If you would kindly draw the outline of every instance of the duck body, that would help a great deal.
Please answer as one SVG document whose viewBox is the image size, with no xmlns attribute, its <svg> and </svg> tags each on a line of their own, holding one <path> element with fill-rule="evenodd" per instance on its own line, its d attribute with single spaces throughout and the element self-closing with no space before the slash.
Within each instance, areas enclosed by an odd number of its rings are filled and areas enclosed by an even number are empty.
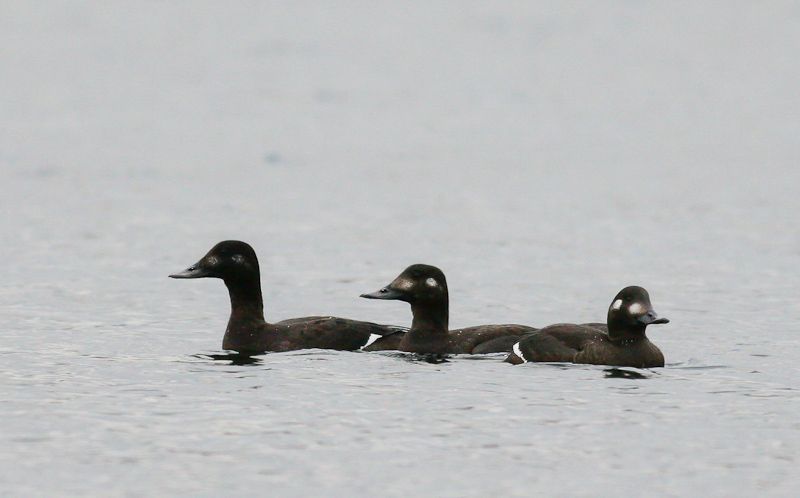
<svg viewBox="0 0 800 498">
<path fill-rule="evenodd" d="M 342 350 L 356 350 L 365 345 L 372 334 L 385 335 L 404 330 L 403 328 L 330 316 L 313 316 L 290 319 L 275 323 L 268 323 L 264 318 L 259 266 L 255 251 L 246 243 L 239 241 L 223 241 L 214 246 L 202 259 L 182 272 L 169 276 L 178 279 L 221 278 L 228 289 L 231 303 L 231 313 L 223 340 L 222 348 L 245 354 L 257 354 L 270 351 L 278 352 L 312 348 Z"/>
<path fill-rule="evenodd" d="M 373 293 L 361 295 L 365 298 L 406 301 L 411 305 L 413 318 L 410 330 L 393 334 L 380 338 L 364 349 L 368 351 L 395 350 L 424 354 L 482 354 L 500 352 L 509 352 L 511 348 L 522 336 L 535 332 L 537 329 L 523 325 L 482 325 L 452 330 L 448 330 L 449 313 L 449 300 L 447 284 L 443 272 L 437 268 L 429 265 L 416 264 L 409 267 L 387 286 Z"/>
<path fill-rule="evenodd" d="M 560 362 L 645 368 L 664 367 L 664 356 L 657 346 L 648 339 L 644 329 L 649 325 L 670 322 L 665 318 L 658 318 L 650 303 L 648 292 L 641 287 L 631 286 L 624 289 L 618 293 L 609 309 L 607 323 L 571 324 L 556 324 L 545 327 L 532 334 L 525 337 L 512 346 L 512 351 L 506 361 L 513 364 L 519 364 L 529 362 Z"/>
<path fill-rule="evenodd" d="M 413 334 L 409 337 L 409 332 L 401 331 L 381 337 L 363 349 L 369 351 L 397 350 L 411 352 L 432 352 L 418 350 L 443 349 L 452 354 L 481 354 L 509 352 L 514 344 L 523 336 L 536 332 L 538 329 L 524 325 L 512 324 L 502 324 L 498 325 L 482 325 L 450 330 L 445 340 L 437 337 L 432 340 L 426 340 L 425 334 Z"/>
<path fill-rule="evenodd" d="M 367 343 L 372 334 L 379 334 L 387 333 L 387 326 L 374 323 L 328 316 L 294 318 L 274 323 L 262 323 L 243 321 L 228 326 L 223 341 L 223 349 L 253 354 L 264 352 L 281 352 L 306 349 L 358 350 Z"/>
<path fill-rule="evenodd" d="M 573 324 L 556 324 L 541 329 L 512 346 L 512 352 L 507 361 L 514 364 L 529 362 L 558 362 L 621 366 L 641 368 L 664 367 L 664 355 L 648 338 L 644 338 L 627 342 L 612 341 L 606 332 L 592 327 Z"/>
</svg>

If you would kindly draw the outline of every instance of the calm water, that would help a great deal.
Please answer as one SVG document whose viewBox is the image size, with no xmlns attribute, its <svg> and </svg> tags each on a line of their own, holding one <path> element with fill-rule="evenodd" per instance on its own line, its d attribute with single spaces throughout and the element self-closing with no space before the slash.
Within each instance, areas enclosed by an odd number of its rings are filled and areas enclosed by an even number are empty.
<svg viewBox="0 0 800 498">
<path fill-rule="evenodd" d="M 48 3 L 4 2 L 0 6 L 0 198 L 3 272 L 0 301 L 4 325 L 0 340 L 0 493 L 4 496 L 217 496 L 231 494 L 371 496 L 600 495 L 798 495 L 800 440 L 798 161 L 800 11 L 789 3 L 741 4 L 725 12 L 693 1 L 679 6 L 624 2 L 583 9 L 560 2 L 489 7 L 464 2 L 339 5 L 296 2 L 286 5 Z M 259 252 L 268 319 L 328 313 L 395 324 L 410 324 L 408 306 L 356 298 L 385 284 L 411 262 L 440 265 L 450 283 L 452 327 L 509 321 L 533 325 L 602 319 L 613 295 L 626 284 L 648 287 L 656 310 L 673 321 L 649 333 L 667 357 L 667 366 L 628 379 L 595 366 L 505 365 L 501 356 L 465 357 L 434 365 L 395 354 L 313 351 L 264 355 L 250 365 L 217 358 L 228 313 L 227 293 L 220 281 L 179 282 L 167 279 L 225 237 L 246 240 Z"/>
</svg>

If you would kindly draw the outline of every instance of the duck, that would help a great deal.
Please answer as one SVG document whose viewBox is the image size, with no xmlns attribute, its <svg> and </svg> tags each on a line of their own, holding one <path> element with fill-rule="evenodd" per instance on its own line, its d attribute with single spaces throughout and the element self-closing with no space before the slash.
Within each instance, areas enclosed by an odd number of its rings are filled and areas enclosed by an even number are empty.
<svg viewBox="0 0 800 498">
<path fill-rule="evenodd" d="M 506 352 L 524 335 L 535 332 L 537 328 L 514 324 L 492 325 L 482 325 L 453 330 L 448 329 L 449 313 L 449 300 L 447 283 L 444 273 L 437 267 L 425 264 L 415 264 L 408 267 L 388 285 L 375 292 L 362 294 L 361 298 L 404 301 L 410 304 L 413 316 L 412 326 L 409 330 L 383 336 L 364 349 L 368 351 L 395 350 L 414 353 L 442 355 L 453 354 L 480 354 Z"/>
<path fill-rule="evenodd" d="M 649 325 L 670 323 L 667 318 L 659 318 L 651 303 L 649 293 L 641 286 L 628 286 L 619 291 L 608 308 L 606 323 L 572 324 L 564 323 L 547 326 L 515 343 L 506 361 L 515 365 L 530 362 L 559 362 L 641 368 L 663 367 L 665 363 L 663 352 L 647 338 L 646 329 Z"/>
<path fill-rule="evenodd" d="M 221 348 L 244 354 L 259 354 L 267 352 L 281 352 L 305 349 L 358 350 L 366 344 L 373 334 L 380 336 L 406 330 L 406 328 L 330 316 L 313 316 L 289 319 L 274 323 L 266 322 L 264 316 L 259 264 L 255 250 L 245 242 L 234 240 L 217 242 L 197 263 L 180 272 L 168 276 L 175 279 L 217 278 L 222 280 L 228 289 L 231 305 L 231 311 Z"/>
</svg>

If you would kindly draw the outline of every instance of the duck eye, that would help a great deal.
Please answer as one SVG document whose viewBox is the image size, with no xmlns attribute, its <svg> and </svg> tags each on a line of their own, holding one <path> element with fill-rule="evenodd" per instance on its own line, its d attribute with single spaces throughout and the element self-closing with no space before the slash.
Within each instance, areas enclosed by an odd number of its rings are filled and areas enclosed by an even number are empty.
<svg viewBox="0 0 800 498">
<path fill-rule="evenodd" d="M 232 260 L 236 263 L 242 263 L 244 262 L 244 258 L 242 255 L 238 254 L 232 256 Z"/>
</svg>

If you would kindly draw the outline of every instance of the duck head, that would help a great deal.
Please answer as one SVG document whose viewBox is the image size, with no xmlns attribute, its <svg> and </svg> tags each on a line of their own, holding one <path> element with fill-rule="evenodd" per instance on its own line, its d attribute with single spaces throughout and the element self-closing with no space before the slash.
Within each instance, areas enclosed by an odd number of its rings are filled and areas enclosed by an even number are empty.
<svg viewBox="0 0 800 498">
<path fill-rule="evenodd" d="M 388 285 L 374 292 L 360 295 L 360 297 L 371 299 L 396 300 L 404 301 L 413 305 L 425 303 L 447 302 L 448 292 L 445 276 L 441 270 L 433 266 L 422 264 L 416 264 L 408 267 Z"/>
<path fill-rule="evenodd" d="M 374 292 L 360 295 L 361 297 L 371 299 L 396 300 L 405 301 L 411 305 L 413 316 L 411 331 L 424 330 L 447 334 L 448 327 L 449 311 L 448 290 L 445 276 L 441 270 L 433 266 L 422 264 L 415 264 L 407 268 L 388 285 Z"/>
<path fill-rule="evenodd" d="M 255 252 L 249 244 L 239 241 L 229 240 L 220 242 L 213 247 L 210 251 L 197 262 L 181 272 L 169 275 L 171 278 L 182 279 L 209 278 L 219 278 L 227 282 L 252 280 L 254 278 L 258 279 L 260 275 L 258 260 Z"/>
<path fill-rule="evenodd" d="M 652 306 L 648 292 L 644 288 L 637 286 L 630 286 L 621 290 L 615 297 L 608 309 L 607 321 L 609 330 L 609 336 L 613 338 L 624 338 L 638 336 L 643 336 L 648 325 L 669 323 L 668 318 L 659 318 Z"/>
</svg>

